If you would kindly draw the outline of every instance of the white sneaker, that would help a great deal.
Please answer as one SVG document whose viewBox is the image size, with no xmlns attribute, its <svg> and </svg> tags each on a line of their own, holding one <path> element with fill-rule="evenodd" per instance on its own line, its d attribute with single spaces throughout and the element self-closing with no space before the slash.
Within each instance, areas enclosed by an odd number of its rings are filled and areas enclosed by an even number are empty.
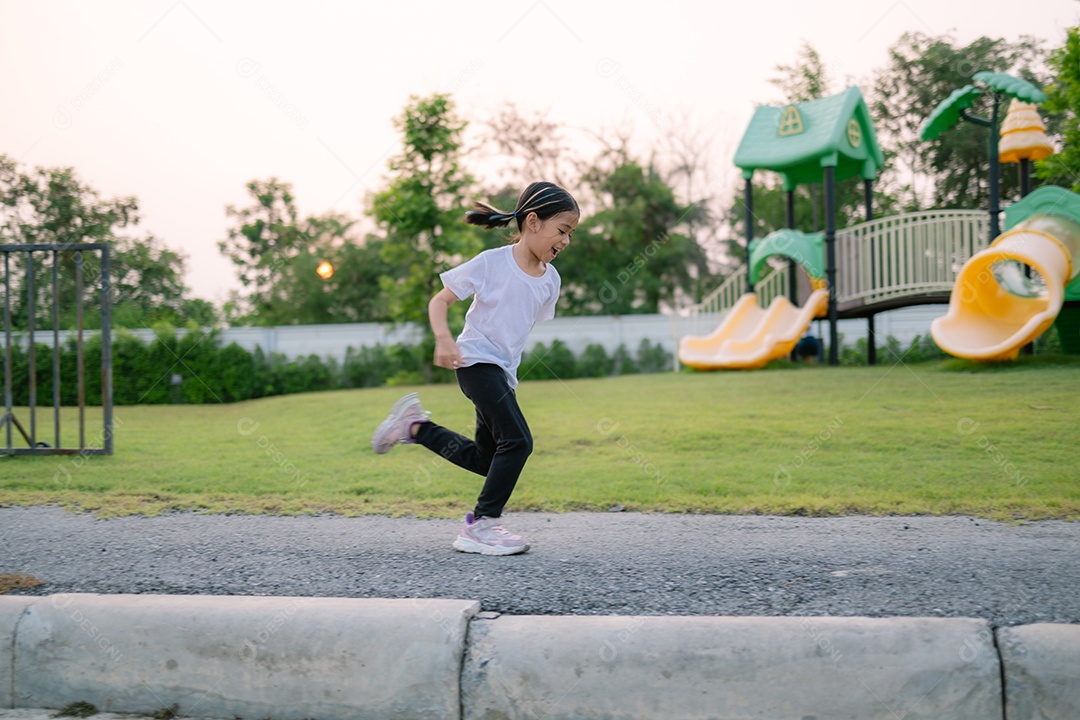
<svg viewBox="0 0 1080 720">
<path fill-rule="evenodd" d="M 526 552 L 529 548 L 529 544 L 520 536 L 511 533 L 501 526 L 498 518 L 482 518 L 475 521 L 472 511 L 466 515 L 464 526 L 453 543 L 454 549 L 462 552 L 489 555 L 508 555 Z"/>
<path fill-rule="evenodd" d="M 413 392 L 406 395 L 398 400 L 391 409 L 390 414 L 378 427 L 372 437 L 371 444 L 373 451 L 377 454 L 383 454 L 389 452 L 398 443 L 416 444 L 410 433 L 412 425 L 417 422 L 427 422 L 430 414 L 424 411 L 419 401 L 417 393 Z"/>
</svg>

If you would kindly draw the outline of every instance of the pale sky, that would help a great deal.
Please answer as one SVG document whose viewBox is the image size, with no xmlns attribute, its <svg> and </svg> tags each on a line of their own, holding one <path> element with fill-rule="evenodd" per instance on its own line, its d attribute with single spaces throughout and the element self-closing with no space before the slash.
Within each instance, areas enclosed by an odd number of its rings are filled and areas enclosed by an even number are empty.
<svg viewBox="0 0 1080 720">
<path fill-rule="evenodd" d="M 717 155 L 710 163 L 723 175 L 712 194 L 729 193 L 731 156 L 756 103 L 780 101 L 769 81 L 777 64 L 791 64 L 803 40 L 816 47 L 836 81 L 867 81 L 903 32 L 953 33 L 962 44 L 984 35 L 1014 40 L 1027 33 L 1061 46 L 1067 28 L 1080 24 L 1078 0 L 823 0 L 603 2 L 584 0 L 461 0 L 457 2 L 379 2 L 179 0 L 0 0 L 0 150 L 26 166 L 69 166 L 105 196 L 136 195 L 142 207 L 142 228 L 188 256 L 188 284 L 196 295 L 219 303 L 237 283 L 231 266 L 216 248 L 226 234 L 225 205 L 247 203 L 245 182 L 273 177 L 292 183 L 302 214 L 338 211 L 359 217 L 365 192 L 384 186 L 387 160 L 401 149 L 392 122 L 412 95 L 452 92 L 462 118 L 480 120 L 507 100 L 526 110 L 549 110 L 548 119 L 580 131 L 633 123 L 636 140 L 646 147 L 681 118 L 710 135 Z"/>
</svg>

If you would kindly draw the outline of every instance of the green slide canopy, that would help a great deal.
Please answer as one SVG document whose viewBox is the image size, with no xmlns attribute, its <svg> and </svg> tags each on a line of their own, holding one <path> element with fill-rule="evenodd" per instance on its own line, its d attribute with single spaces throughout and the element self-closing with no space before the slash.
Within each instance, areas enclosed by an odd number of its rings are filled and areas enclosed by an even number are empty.
<svg viewBox="0 0 1080 720">
<path fill-rule="evenodd" d="M 759 280 L 768 258 L 777 255 L 791 258 L 804 267 L 812 278 L 823 278 L 825 274 L 825 262 L 824 233 L 806 233 L 792 229 L 782 229 L 773 232 L 765 237 L 750 243 L 750 282 L 756 284 Z"/>
</svg>

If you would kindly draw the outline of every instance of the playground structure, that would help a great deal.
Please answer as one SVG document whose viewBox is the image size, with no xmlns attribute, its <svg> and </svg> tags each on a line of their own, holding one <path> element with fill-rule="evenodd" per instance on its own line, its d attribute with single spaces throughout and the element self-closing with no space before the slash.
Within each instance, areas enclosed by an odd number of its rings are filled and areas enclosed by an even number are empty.
<svg viewBox="0 0 1080 720">
<path fill-rule="evenodd" d="M 1065 352 L 1080 352 L 1080 306 L 1080 245 L 1080 197 L 1060 188 L 1041 188 L 1007 209 L 1005 235 L 999 232 L 998 192 L 991 191 L 991 213 L 978 210 L 926 211 L 873 219 L 872 189 L 882 156 L 864 100 L 854 86 L 835 96 L 781 107 L 758 106 L 734 158 L 745 179 L 747 265 L 699 303 L 683 313 L 687 334 L 680 342 L 678 359 L 694 369 L 753 369 L 788 354 L 816 316 L 829 319 L 829 364 L 838 365 L 837 319 L 866 318 L 868 326 L 868 361 L 876 364 L 874 317 L 879 312 L 915 305 L 949 303 L 948 315 L 933 322 L 932 335 L 940 347 L 951 354 L 975 360 L 1009 359 L 1056 322 Z M 1052 148 L 1032 103 L 1045 99 L 1039 90 L 1025 81 L 999 73 L 976 73 L 979 86 L 968 86 L 952 93 L 924 123 L 923 139 L 931 139 L 962 119 L 990 127 L 991 187 L 997 189 L 1000 162 L 1021 162 L 1022 194 L 1029 194 L 1030 160 L 1044 158 Z M 752 181 L 755 170 L 779 172 L 787 198 L 787 227 L 755 241 Z M 794 228 L 794 191 L 800 183 L 823 183 L 825 203 L 824 232 L 802 233 Z M 864 180 L 866 222 L 836 230 L 835 182 L 857 176 Z M 978 118 L 966 112 L 984 92 L 993 96 L 991 119 Z M 998 107 L 1004 97 L 1014 98 L 1003 128 L 999 156 Z M 770 257 L 788 258 L 786 265 L 764 275 Z"/>
<path fill-rule="evenodd" d="M 1059 331 L 1065 345 L 1070 334 L 1068 328 L 1075 325 L 1077 308 L 1069 308 L 1061 318 L 1065 299 L 1080 299 L 1080 251 L 1080 197 L 1059 187 L 1041 187 L 1006 210 L 1006 232 L 994 240 L 989 247 L 970 258 L 959 272 L 947 315 L 933 321 L 931 332 L 938 345 L 952 355 L 977 360 L 1003 360 L 1015 358 L 1021 349 L 1048 329 L 1060 317 Z M 1024 272 L 1027 267 L 1035 270 L 1044 282 L 1036 283 Z"/>
</svg>

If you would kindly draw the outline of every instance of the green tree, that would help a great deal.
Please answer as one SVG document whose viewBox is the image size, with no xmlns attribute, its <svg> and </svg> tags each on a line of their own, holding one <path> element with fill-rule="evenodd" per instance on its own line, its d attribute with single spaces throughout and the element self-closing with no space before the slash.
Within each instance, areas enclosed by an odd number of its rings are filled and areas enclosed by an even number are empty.
<svg viewBox="0 0 1080 720">
<path fill-rule="evenodd" d="M 211 303 L 185 297 L 189 291 L 183 281 L 185 256 L 168 248 L 154 236 L 149 234 L 141 239 L 120 236 L 114 240 L 110 270 L 113 293 L 113 322 L 120 326 L 132 328 L 149 327 L 162 322 L 180 325 L 192 320 L 204 325 L 213 325 L 216 318 Z"/>
<path fill-rule="evenodd" d="M 1047 183 L 1063 186 L 1080 193 L 1080 26 L 1068 30 L 1064 45 L 1051 53 L 1048 63 L 1055 76 L 1046 89 L 1047 99 L 1043 109 L 1056 116 L 1059 144 L 1063 148 L 1060 152 L 1036 163 L 1036 175 Z"/>
<path fill-rule="evenodd" d="M 226 216 L 236 223 L 227 229 L 228 238 L 218 243 L 219 250 L 227 256 L 236 267 L 243 290 L 232 298 L 226 308 L 230 320 L 244 320 L 258 324 L 269 325 L 278 324 L 273 312 L 275 287 L 281 280 L 289 263 L 307 246 L 307 240 L 300 226 L 294 197 L 290 185 L 272 178 L 265 181 L 252 180 L 245 186 L 254 201 L 250 207 L 237 208 L 231 205 L 226 207 Z"/>
<path fill-rule="evenodd" d="M 1015 43 L 984 37 L 962 46 L 950 35 L 933 37 L 920 33 L 907 33 L 889 50 L 889 64 L 875 73 L 873 97 L 870 105 L 883 149 L 895 162 L 887 182 L 903 199 L 904 209 L 946 208 L 969 209 L 986 207 L 988 200 L 988 129 L 965 122 L 932 142 L 923 142 L 919 136 L 921 125 L 939 103 L 954 90 L 971 82 L 974 74 L 980 71 L 1008 72 L 1042 86 L 1046 81 L 1045 54 L 1038 40 L 1026 37 Z M 1005 172 L 1002 176 L 1002 197 L 1012 197 L 1018 192 L 1017 174 Z M 971 112 L 988 118 L 990 97 L 985 95 Z"/>
<path fill-rule="evenodd" d="M 596 198 L 599 209 L 582 220 L 566 260 L 557 265 L 563 281 L 560 305 L 564 313 L 573 315 L 655 313 L 665 304 L 672 305 L 683 296 L 699 297 L 703 288 L 712 284 L 705 252 L 685 231 L 688 224 L 700 211 L 697 206 L 679 203 L 672 188 L 650 167 L 645 167 L 621 152 L 601 160 L 583 179 Z"/>
<path fill-rule="evenodd" d="M 427 303 L 442 286 L 438 275 L 475 255 L 483 247 L 477 231 L 462 221 L 464 211 L 470 203 L 474 180 L 461 166 L 461 137 L 466 124 L 456 116 L 452 99 L 443 93 L 424 98 L 412 97 L 395 124 L 402 136 L 402 152 L 389 162 L 389 187 L 370 196 L 368 213 L 376 222 L 383 236 L 382 255 L 394 270 L 382 277 L 381 285 L 389 305 L 390 316 L 397 322 L 415 322 L 427 329 Z M 424 368 L 429 380 L 431 367 L 429 359 Z"/>
<path fill-rule="evenodd" d="M 139 237 L 129 234 L 138 225 L 138 203 L 135 197 L 103 198 L 97 190 L 81 181 L 72 168 L 36 168 L 25 172 L 11 159 L 0 155 L 0 242 L 16 244 L 55 244 L 66 247 L 78 243 L 107 243 L 110 247 L 111 303 L 116 324 L 144 328 L 160 321 L 181 324 L 191 318 L 186 312 L 196 312 L 205 319 L 207 307 L 189 304 L 183 277 L 186 257 L 170 249 L 152 235 Z M 84 326 L 91 328 L 100 324 L 100 262 L 96 253 L 62 249 L 57 256 L 59 267 L 57 287 L 61 328 L 73 328 L 77 322 L 75 269 L 78 256 L 81 261 L 84 286 L 83 302 Z M 34 253 L 35 322 L 38 327 L 51 327 L 53 298 L 51 259 L 47 253 Z M 11 258 L 11 291 L 13 323 L 20 328 L 27 325 L 27 256 L 17 254 Z"/>
<path fill-rule="evenodd" d="M 804 42 L 797 54 L 795 62 L 791 65 L 776 65 L 775 70 L 781 74 L 770 79 L 770 83 L 781 90 L 787 103 L 798 103 L 825 97 L 830 94 L 830 80 L 824 63 L 815 48 L 809 42 Z"/>
<path fill-rule="evenodd" d="M 382 257 L 378 238 L 363 243 L 354 237 L 355 221 L 337 212 L 300 218 L 291 186 L 272 178 L 265 181 L 251 181 L 247 186 L 253 202 L 245 208 L 228 207 L 226 213 L 236 223 L 228 229 L 228 239 L 219 243 L 219 248 L 236 266 L 243 290 L 235 294 L 225 306 L 229 322 L 268 326 L 276 325 L 382 321 L 388 317 L 379 286 L 380 279 L 390 271 L 390 266 Z M 333 276 L 323 279 L 315 270 L 324 260 L 334 267 Z"/>
</svg>

